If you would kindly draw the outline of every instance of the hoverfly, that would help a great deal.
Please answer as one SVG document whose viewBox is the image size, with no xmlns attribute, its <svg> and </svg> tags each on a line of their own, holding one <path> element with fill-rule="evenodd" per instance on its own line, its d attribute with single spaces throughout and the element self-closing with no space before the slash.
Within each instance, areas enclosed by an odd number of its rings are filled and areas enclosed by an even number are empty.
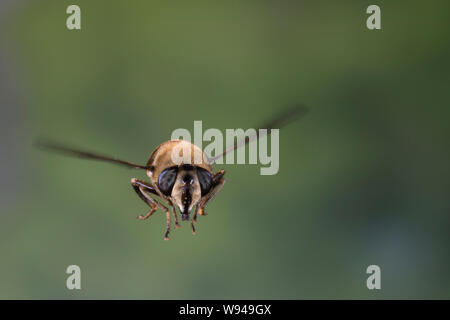
<svg viewBox="0 0 450 320">
<path fill-rule="evenodd" d="M 171 210 L 175 221 L 175 229 L 180 227 L 176 208 L 177 206 L 181 214 L 182 221 L 188 221 L 192 210 L 195 206 L 194 213 L 190 221 L 192 231 L 194 235 L 198 215 L 206 215 L 205 206 L 212 200 L 225 184 L 225 170 L 214 172 L 212 166 L 216 160 L 228 153 L 239 148 L 260 137 L 258 129 L 255 135 L 241 140 L 229 147 L 222 153 L 210 158 L 198 147 L 190 142 L 183 140 L 171 140 L 164 142 L 154 149 L 145 165 L 141 165 L 107 156 L 71 148 L 55 143 L 47 141 L 38 141 L 35 145 L 47 150 L 60 152 L 69 155 L 82 158 L 105 161 L 128 167 L 146 170 L 146 174 L 152 182 L 148 182 L 135 178 L 131 178 L 131 184 L 135 192 L 150 208 L 147 214 L 138 216 L 138 220 L 145 220 L 151 217 L 158 208 L 166 213 L 166 226 L 164 239 L 168 241 L 171 225 Z M 307 107 L 295 107 L 285 112 L 259 128 L 266 129 L 267 135 L 272 130 L 282 126 L 307 112 Z M 175 163 L 171 156 L 173 149 L 181 147 L 181 150 L 190 149 L 192 158 L 197 157 L 201 159 L 200 163 L 187 162 Z M 160 199 L 164 200 L 167 205 L 163 204 Z"/>
</svg>

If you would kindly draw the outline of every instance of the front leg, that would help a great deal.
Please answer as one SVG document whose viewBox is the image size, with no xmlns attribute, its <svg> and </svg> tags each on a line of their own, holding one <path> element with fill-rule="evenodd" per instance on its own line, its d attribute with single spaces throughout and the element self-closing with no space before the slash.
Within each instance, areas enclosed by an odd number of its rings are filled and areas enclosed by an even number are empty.
<svg viewBox="0 0 450 320">
<path fill-rule="evenodd" d="M 175 228 L 179 228 L 181 227 L 178 221 L 178 217 L 177 214 L 176 209 L 172 202 L 170 202 L 170 204 L 174 218 L 175 222 Z"/>
<path fill-rule="evenodd" d="M 133 187 L 133 188 L 140 198 L 149 205 L 151 209 L 150 210 L 144 217 L 144 215 L 140 215 L 136 218 L 140 220 L 145 220 L 149 218 L 157 209 L 157 207 L 154 199 L 148 199 L 148 198 L 141 189 L 141 187 L 144 188 L 150 192 L 157 195 L 157 193 L 155 189 L 148 183 L 144 182 L 144 181 L 134 178 L 130 180 Z"/>
<path fill-rule="evenodd" d="M 200 208 L 200 207 L 197 203 L 196 207 L 195 212 L 192 219 L 191 220 L 191 224 L 192 234 L 194 235 L 196 234 L 196 230 L 194 224 L 195 223 L 197 218 L 196 218 Z"/>
<path fill-rule="evenodd" d="M 169 209 L 156 200 L 151 197 L 149 193 L 156 195 L 158 195 L 157 191 L 156 191 L 152 185 L 141 180 L 134 178 L 130 180 L 133 188 L 140 198 L 150 206 L 151 210 L 144 216 L 138 216 L 138 220 L 145 220 L 149 218 L 158 208 L 162 210 L 166 213 L 167 224 L 166 225 L 166 231 L 165 235 L 164 240 L 169 240 L 170 226 L 170 214 Z"/>
</svg>

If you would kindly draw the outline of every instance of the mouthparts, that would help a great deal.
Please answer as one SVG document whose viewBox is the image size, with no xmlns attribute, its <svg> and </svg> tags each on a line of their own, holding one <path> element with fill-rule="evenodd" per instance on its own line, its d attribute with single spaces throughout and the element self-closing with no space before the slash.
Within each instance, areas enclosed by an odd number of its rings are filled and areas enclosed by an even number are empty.
<svg viewBox="0 0 450 320">
<path fill-rule="evenodd" d="M 182 213 L 181 218 L 182 216 L 182 221 L 188 221 L 189 219 L 189 213 Z"/>
</svg>

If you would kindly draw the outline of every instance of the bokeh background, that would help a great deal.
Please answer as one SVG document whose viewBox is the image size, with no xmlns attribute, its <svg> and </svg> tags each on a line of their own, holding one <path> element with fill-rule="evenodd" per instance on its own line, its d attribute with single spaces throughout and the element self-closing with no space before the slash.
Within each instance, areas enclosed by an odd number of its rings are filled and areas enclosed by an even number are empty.
<svg viewBox="0 0 450 320">
<path fill-rule="evenodd" d="M 450 298 L 450 224 L 449 173 L 450 6 L 448 1 L 131 1 L 1 0 L 0 5 L 0 143 L 0 299 L 307 299 Z M 227 172 L 227 185 L 208 207 L 208 216 L 199 218 L 197 235 L 192 237 L 188 223 L 171 233 L 171 241 L 163 241 L 165 218 L 160 212 L 144 222 L 135 220 L 137 215 L 147 212 L 147 206 L 136 196 L 129 183 L 131 177 L 145 178 L 144 172 L 42 152 L 31 146 L 36 137 L 44 137 L 144 164 L 154 147 L 169 138 L 173 128 L 193 128 L 193 120 L 203 120 L 203 128 L 250 128 L 296 101 L 306 104 L 312 110 L 305 118 L 280 130 L 280 172 L 274 176 L 261 176 L 257 165 L 221 165 Z M 366 7 L 377 3 L 382 9 L 382 31 L 369 31 L 366 27 Z M 66 30 L 66 7 L 72 3 L 81 6 L 82 31 Z M 81 266 L 83 290 L 66 290 L 66 267 L 72 264 Z M 373 263 L 382 267 L 381 291 L 369 291 L 366 287 L 366 268 Z"/>
</svg>

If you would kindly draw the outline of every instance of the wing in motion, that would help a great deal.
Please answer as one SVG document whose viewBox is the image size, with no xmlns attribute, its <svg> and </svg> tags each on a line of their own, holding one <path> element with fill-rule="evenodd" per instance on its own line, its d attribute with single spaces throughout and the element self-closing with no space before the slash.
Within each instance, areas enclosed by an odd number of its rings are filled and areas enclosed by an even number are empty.
<svg viewBox="0 0 450 320">
<path fill-rule="evenodd" d="M 260 138 L 259 129 L 267 129 L 267 134 L 270 135 L 272 129 L 276 129 L 280 128 L 293 121 L 303 116 L 307 113 L 309 109 L 306 106 L 297 105 L 284 111 L 263 125 L 258 127 L 254 136 L 250 137 L 245 137 L 245 139 L 238 141 L 233 145 L 229 147 L 221 154 L 211 158 L 209 158 L 209 163 L 211 164 L 215 162 L 216 160 L 221 158 L 230 152 L 248 144 L 248 143 L 257 139 Z"/>
<path fill-rule="evenodd" d="M 71 156 L 87 159 L 97 160 L 109 162 L 120 165 L 130 167 L 128 168 L 133 168 L 151 170 L 152 168 L 151 166 L 147 166 L 135 164 L 130 162 L 103 155 L 95 154 L 90 152 L 69 148 L 53 142 L 40 140 L 35 143 L 35 146 L 45 150 L 58 152 L 64 154 Z"/>
</svg>

